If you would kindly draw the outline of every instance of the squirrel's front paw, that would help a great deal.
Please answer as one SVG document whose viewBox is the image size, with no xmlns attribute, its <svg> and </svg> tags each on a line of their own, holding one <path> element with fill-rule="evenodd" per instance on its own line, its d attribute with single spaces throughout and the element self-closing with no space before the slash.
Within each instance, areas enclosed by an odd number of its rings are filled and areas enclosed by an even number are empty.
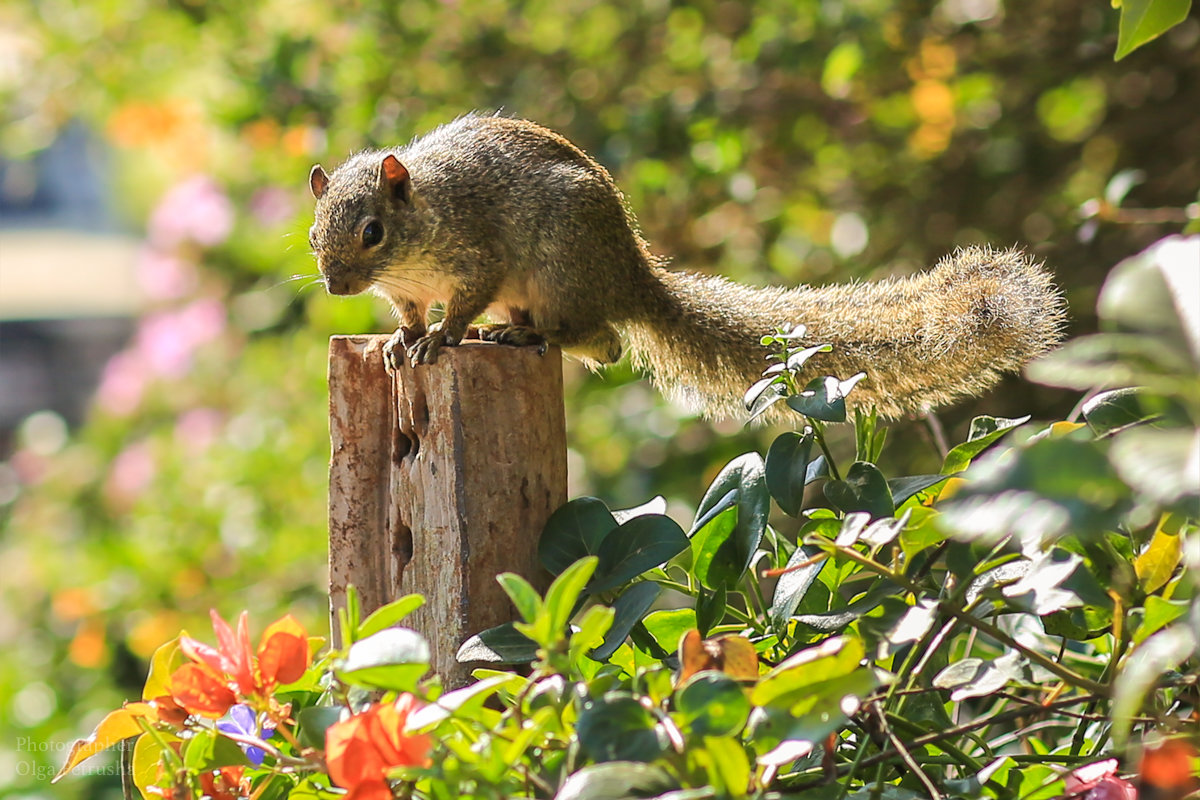
<svg viewBox="0 0 1200 800">
<path fill-rule="evenodd" d="M 401 325 L 390 337 L 383 347 L 383 354 L 385 366 L 389 372 L 395 372 L 406 359 L 407 350 L 418 342 L 424 334 L 424 330 L 417 330 Z"/>
<path fill-rule="evenodd" d="M 539 345 L 538 355 L 544 355 L 548 346 L 545 336 L 536 330 L 528 326 L 508 324 L 495 324 L 481 327 L 479 331 L 480 338 L 487 341 L 515 346 L 526 346 Z"/>
<path fill-rule="evenodd" d="M 408 362 L 414 367 L 423 364 L 435 364 L 441 347 L 446 346 L 454 346 L 460 341 L 452 337 L 443 330 L 435 329 L 421 337 L 407 350 Z"/>
</svg>

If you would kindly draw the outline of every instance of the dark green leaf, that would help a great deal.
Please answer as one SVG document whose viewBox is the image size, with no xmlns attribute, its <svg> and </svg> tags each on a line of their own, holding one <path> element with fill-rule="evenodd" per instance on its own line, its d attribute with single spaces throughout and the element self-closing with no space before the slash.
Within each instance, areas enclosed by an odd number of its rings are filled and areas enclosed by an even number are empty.
<svg viewBox="0 0 1200 800">
<path fill-rule="evenodd" d="M 644 572 L 660 565 L 687 549 L 689 543 L 687 537 L 677 523 L 668 517 L 654 514 L 635 517 L 622 525 L 608 535 L 600 545 L 598 566 L 588 589 L 593 594 L 610 590 L 626 583 Z"/>
<path fill-rule="evenodd" d="M 676 707 L 692 734 L 699 736 L 725 736 L 736 735 L 745 724 L 751 708 L 745 689 L 740 683 L 724 673 L 711 670 L 704 670 L 692 676 L 676 694 Z"/>
<path fill-rule="evenodd" d="M 899 507 L 912 496 L 948 479 L 952 475 L 946 474 L 927 474 L 899 478 L 887 480 L 887 484 L 892 496 L 895 506 Z"/>
<path fill-rule="evenodd" d="M 598 554 L 601 543 L 619 524 L 602 501 L 592 497 L 582 497 L 570 501 L 555 511 L 546 522 L 539 540 L 538 551 L 539 559 L 543 566 L 554 575 L 558 575 L 571 564 L 586 556 Z"/>
<path fill-rule="evenodd" d="M 343 706 L 313 706 L 300 709 L 297 713 L 299 732 L 298 738 L 302 745 L 325 750 L 325 734 L 327 729 L 341 718 L 342 713 L 348 710 Z"/>
<path fill-rule="evenodd" d="M 711 629 L 721 621 L 725 614 L 727 603 L 727 587 L 723 584 L 710 593 L 700 590 L 696 605 L 696 625 L 702 637 L 706 637 Z"/>
<path fill-rule="evenodd" d="M 639 623 L 661 593 L 660 586 L 650 581 L 641 581 L 625 590 L 612 606 L 615 613 L 613 621 L 601 645 L 590 654 L 592 658 L 601 661 L 607 660 L 624 641 L 634 626 Z"/>
<path fill-rule="evenodd" d="M 653 715 L 632 694 L 612 693 L 590 703 L 580 713 L 576 728 L 580 745 L 587 756 L 595 761 L 652 761 L 666 749 L 666 733 L 660 730 Z"/>
<path fill-rule="evenodd" d="M 788 357 L 786 363 L 786 369 L 794 371 L 801 369 L 810 358 L 817 353 L 824 352 L 832 352 L 833 346 L 829 344 L 816 345 L 791 353 Z"/>
<path fill-rule="evenodd" d="M 813 378 L 799 395 L 788 397 L 786 401 L 789 407 L 807 417 L 828 422 L 842 422 L 846 420 L 845 396 L 842 392 L 841 383 L 835 376 Z"/>
<path fill-rule="evenodd" d="M 880 470 L 873 464 L 859 461 L 853 464 L 848 471 L 844 480 L 827 482 L 824 487 L 825 496 L 840 510 L 846 513 L 865 512 L 875 518 L 892 516 L 896 508 L 887 482 Z"/>
<path fill-rule="evenodd" d="M 466 640 L 457 651 L 456 658 L 459 663 L 482 662 L 504 664 L 522 664 L 531 662 L 536 658 L 537 646 L 532 640 L 515 630 L 513 623 L 509 622 L 489 629 Z"/>
<path fill-rule="evenodd" d="M 1157 37 L 1185 19 L 1191 6 L 1191 0 L 1122 0 L 1120 8 L 1120 18 L 1117 47 L 1114 56 L 1114 61 L 1119 61 L 1139 47 Z"/>
<path fill-rule="evenodd" d="M 1135 388 L 1123 388 L 1100 393 L 1089 399 L 1082 407 L 1082 413 L 1092 431 L 1098 435 L 1105 435 L 1146 421 L 1155 415 L 1145 410 L 1141 401 L 1142 390 Z"/>
<path fill-rule="evenodd" d="M 777 581 L 769 613 L 773 629 L 780 634 L 786 631 L 788 621 L 825 565 L 825 559 L 804 567 L 783 573 Z M 795 551 L 785 567 L 791 568 L 809 561 L 821 552 L 820 548 L 813 546 L 803 546 Z"/>
<path fill-rule="evenodd" d="M 768 450 L 765 465 L 766 483 L 771 495 L 784 513 L 794 517 L 798 515 L 803 505 L 804 491 L 814 438 L 810 431 L 802 435 L 791 431 L 778 436 Z"/>
</svg>

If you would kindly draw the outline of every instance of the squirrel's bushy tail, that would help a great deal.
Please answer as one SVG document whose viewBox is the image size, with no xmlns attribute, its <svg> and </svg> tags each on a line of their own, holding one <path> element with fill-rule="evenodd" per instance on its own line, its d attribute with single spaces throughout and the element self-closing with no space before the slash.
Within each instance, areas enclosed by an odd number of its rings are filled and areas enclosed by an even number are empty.
<svg viewBox="0 0 1200 800">
<path fill-rule="evenodd" d="M 806 325 L 805 343 L 832 343 L 834 352 L 817 354 L 807 364 L 799 383 L 826 374 L 844 379 L 861 371 L 867 374 L 850 395 L 850 404 L 866 409 L 874 406 L 884 418 L 916 415 L 966 396 L 978 394 L 1058 343 L 1065 314 L 1064 303 L 1048 272 L 1021 251 L 970 247 L 946 257 L 932 270 L 912 276 L 878 282 L 789 289 L 748 287 L 722 279 L 654 268 L 661 289 L 653 300 L 658 307 L 648 318 L 631 324 L 626 331 L 636 363 L 648 369 L 662 388 L 713 416 L 744 416 L 743 395 L 768 364 L 760 338 L 787 323 Z"/>
</svg>

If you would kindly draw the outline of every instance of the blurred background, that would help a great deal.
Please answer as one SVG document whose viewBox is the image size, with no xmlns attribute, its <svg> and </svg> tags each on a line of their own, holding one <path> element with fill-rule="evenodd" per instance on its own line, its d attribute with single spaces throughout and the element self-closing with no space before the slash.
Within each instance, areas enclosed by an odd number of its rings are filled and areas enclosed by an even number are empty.
<svg viewBox="0 0 1200 800">
<path fill-rule="evenodd" d="M 81 768 L 94 777 L 48 785 L 71 740 L 88 732 L 103 712 L 138 694 L 151 651 L 183 628 L 208 639 L 207 609 L 250 610 L 255 630 L 289 609 L 317 633 L 325 632 L 326 344 L 329 334 L 392 330 L 386 307 L 377 299 L 324 297 L 307 250 L 307 170 L 316 161 L 332 166 L 358 148 L 400 143 L 471 109 L 500 110 L 558 128 L 612 170 L 656 250 L 681 266 L 760 284 L 828 283 L 910 273 L 965 243 L 1023 244 L 1052 266 L 1070 301 L 1072 334 L 1091 330 L 1097 289 L 1109 266 L 1194 218 L 1200 177 L 1200 25 L 1195 16 L 1117 64 L 1113 60 L 1118 16 L 1104 0 L 944 0 L 934 3 L 839 0 L 647 2 L 451 0 L 11 0 L 0 12 L 0 797 L 108 798 L 121 794 L 114 764 L 99 758 Z M 777 430 L 710 424 L 668 405 L 624 364 L 595 376 L 566 365 L 572 496 L 591 493 L 620 508 L 665 494 L 672 514 L 686 525 L 709 479 L 733 455 L 765 447 Z M 1079 398 L 1013 378 L 991 394 L 940 415 L 953 442 L 976 413 L 1062 419 Z M 894 424 L 884 469 L 930 471 L 940 460 L 922 422 Z"/>
</svg>

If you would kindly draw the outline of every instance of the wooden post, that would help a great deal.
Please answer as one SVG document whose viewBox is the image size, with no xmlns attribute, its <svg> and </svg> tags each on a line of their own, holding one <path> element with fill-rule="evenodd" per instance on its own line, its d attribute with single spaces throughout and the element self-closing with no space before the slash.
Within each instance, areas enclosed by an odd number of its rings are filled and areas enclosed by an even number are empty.
<svg viewBox="0 0 1200 800">
<path fill-rule="evenodd" d="M 330 479 L 330 593 L 332 614 L 345 604 L 346 585 L 357 586 L 366 613 L 406 593 L 423 593 L 427 603 L 403 623 L 421 632 L 430 642 L 433 669 L 450 685 L 461 685 L 469 676 L 469 667 L 455 662 L 456 649 L 469 636 L 514 618 L 515 611 L 494 578 L 498 573 L 512 570 L 543 588 L 548 581 L 536 558 L 537 539 L 547 517 L 566 500 L 566 456 L 561 357 L 556 347 L 539 357 L 535 348 L 515 348 L 479 342 L 441 350 L 436 366 L 404 367 L 390 376 L 383 365 L 384 336 L 338 336 L 331 338 L 329 366 L 331 458 Z"/>
</svg>

